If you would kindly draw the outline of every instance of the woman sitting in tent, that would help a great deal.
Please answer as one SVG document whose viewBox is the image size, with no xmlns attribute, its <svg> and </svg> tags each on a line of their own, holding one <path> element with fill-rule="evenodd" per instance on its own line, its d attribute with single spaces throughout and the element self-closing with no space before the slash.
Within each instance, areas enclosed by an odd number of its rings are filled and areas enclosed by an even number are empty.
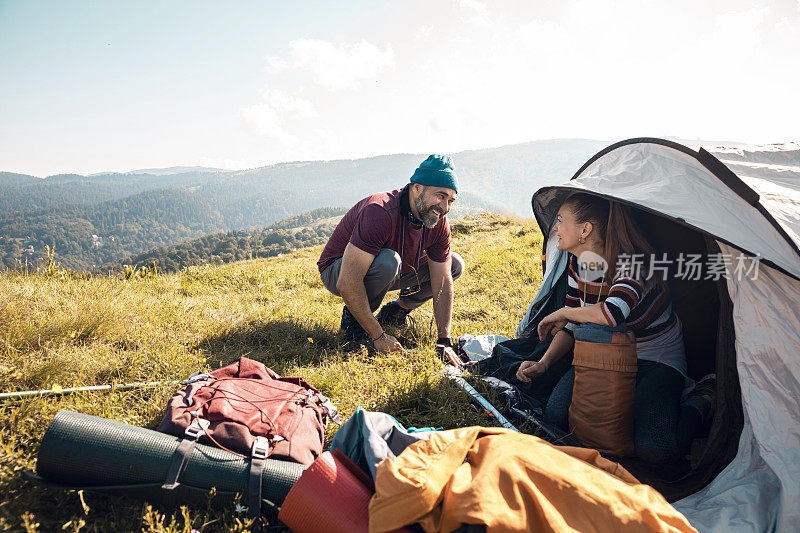
<svg viewBox="0 0 800 533">
<path fill-rule="evenodd" d="M 534 376 L 542 374 L 574 347 L 572 332 L 579 324 L 589 323 L 612 327 L 624 325 L 635 334 L 637 366 L 633 413 L 634 448 L 637 456 L 651 463 L 672 463 L 685 454 L 697 429 L 711 415 L 711 380 L 703 381 L 682 403 L 682 395 L 689 381 L 680 320 L 675 313 L 663 276 L 632 272 L 616 268 L 632 257 L 650 258 L 653 250 L 635 223 L 628 207 L 590 194 L 576 193 L 566 200 L 559 211 L 557 221 L 558 249 L 570 252 L 569 275 L 565 306 L 542 319 L 538 327 L 539 339 L 554 335 L 552 342 L 539 361 L 524 361 L 515 375 L 520 382 L 527 382 Z M 575 369 L 571 368 L 557 383 L 545 407 L 545 421 L 568 430 L 568 414 L 572 398 Z M 604 260 L 608 268 L 598 269 L 595 276 L 579 268 L 578 258 L 586 255 Z"/>
</svg>

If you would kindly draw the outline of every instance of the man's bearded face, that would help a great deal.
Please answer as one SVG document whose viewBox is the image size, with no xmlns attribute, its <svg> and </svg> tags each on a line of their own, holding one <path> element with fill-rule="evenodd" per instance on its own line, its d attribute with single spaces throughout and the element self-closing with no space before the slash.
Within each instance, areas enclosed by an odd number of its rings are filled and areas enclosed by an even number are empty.
<svg viewBox="0 0 800 533">
<path fill-rule="evenodd" d="M 426 198 L 427 187 L 425 187 L 415 201 L 415 207 L 422 223 L 425 227 L 430 229 L 435 227 L 441 219 L 446 213 L 441 207 L 435 197 L 430 198 Z"/>
</svg>

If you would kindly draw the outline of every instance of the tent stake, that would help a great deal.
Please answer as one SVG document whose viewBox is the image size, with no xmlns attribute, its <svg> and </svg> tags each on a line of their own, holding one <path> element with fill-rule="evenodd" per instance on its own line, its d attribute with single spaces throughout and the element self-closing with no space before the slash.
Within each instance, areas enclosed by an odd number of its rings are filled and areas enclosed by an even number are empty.
<svg viewBox="0 0 800 533">
<path fill-rule="evenodd" d="M 177 385 L 185 382 L 175 381 L 162 381 L 158 382 L 143 382 L 113 385 L 100 385 L 70 388 L 56 389 L 44 389 L 40 390 L 0 393 L 0 401 L 20 399 L 35 397 L 53 396 L 69 394 L 77 392 L 83 392 L 121 390 L 129 390 L 143 388 L 150 388 L 165 385 Z"/>
</svg>

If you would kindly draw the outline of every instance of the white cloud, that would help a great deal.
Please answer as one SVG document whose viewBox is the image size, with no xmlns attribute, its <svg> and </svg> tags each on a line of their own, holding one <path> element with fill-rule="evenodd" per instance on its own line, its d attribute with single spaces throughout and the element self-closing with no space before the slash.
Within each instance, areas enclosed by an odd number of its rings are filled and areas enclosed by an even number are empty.
<svg viewBox="0 0 800 533">
<path fill-rule="evenodd" d="M 286 144 L 295 144 L 297 140 L 296 136 L 290 133 L 286 127 L 287 121 L 292 120 L 312 118 L 318 116 L 317 110 L 310 101 L 288 94 L 280 90 L 272 89 L 263 89 L 261 102 L 241 109 L 240 116 L 255 134 L 271 138 Z"/>
<path fill-rule="evenodd" d="M 241 111 L 249 125 L 276 142 L 265 148 L 271 160 L 344 158 L 396 152 L 448 152 L 548 138 L 583 137 L 616 140 L 628 137 L 673 135 L 758 142 L 786 139 L 800 116 L 796 108 L 787 104 L 800 89 L 800 71 L 790 66 L 800 46 L 797 16 L 788 20 L 767 7 L 753 7 L 744 0 L 731 0 L 726 13 L 686 0 L 668 2 L 629 0 L 570 0 L 521 5 L 501 0 L 488 4 L 463 0 L 453 0 L 450 4 L 433 3 L 423 19 L 409 14 L 406 20 L 393 22 L 395 31 L 375 31 L 392 44 L 373 45 L 367 40 L 339 43 L 306 39 L 291 41 L 287 55 L 266 59 L 272 88 L 280 91 Z M 297 100 L 305 102 L 317 115 L 298 112 Z"/>
<path fill-rule="evenodd" d="M 275 74 L 287 71 L 298 71 L 311 73 L 314 82 L 331 91 L 337 91 L 357 89 L 361 81 L 374 79 L 383 71 L 394 68 L 394 54 L 391 44 L 381 48 L 364 40 L 354 43 L 341 43 L 337 44 L 315 39 L 298 39 L 290 42 L 290 61 L 274 56 L 267 56 L 268 72 Z"/>
<path fill-rule="evenodd" d="M 420 41 L 429 41 L 433 33 L 434 29 L 433 25 L 429 25 L 423 24 L 416 30 L 415 40 Z"/>
<path fill-rule="evenodd" d="M 469 13 L 466 19 L 473 24 L 483 24 L 489 22 L 489 14 L 487 5 L 477 0 L 457 0 L 457 5 Z"/>
<path fill-rule="evenodd" d="M 477 0 L 457 0 L 457 3 L 460 7 L 468 9 L 472 11 L 476 14 L 485 17 L 488 13 L 486 4 Z"/>
<path fill-rule="evenodd" d="M 762 26 L 771 9 L 767 7 L 753 8 L 745 11 L 730 12 L 717 16 L 715 23 L 715 31 L 704 38 L 701 45 L 704 50 L 715 50 L 718 56 L 736 57 L 739 62 L 744 57 L 757 54 L 762 44 Z"/>
</svg>

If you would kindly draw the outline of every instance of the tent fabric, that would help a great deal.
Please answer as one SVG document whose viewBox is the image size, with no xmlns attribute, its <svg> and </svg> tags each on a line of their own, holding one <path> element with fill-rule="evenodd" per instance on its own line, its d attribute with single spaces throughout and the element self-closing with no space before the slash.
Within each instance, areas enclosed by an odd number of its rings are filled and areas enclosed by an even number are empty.
<svg viewBox="0 0 800 533">
<path fill-rule="evenodd" d="M 543 302 L 552 292 L 556 284 L 567 267 L 568 255 L 560 252 L 557 248 L 557 238 L 548 238 L 546 243 L 545 250 L 544 278 L 539 290 L 534 298 L 522 320 L 519 324 L 516 333 L 518 338 L 532 335 L 533 331 L 526 331 L 529 325 L 539 322 L 534 320 L 537 310 L 543 306 Z"/>
<path fill-rule="evenodd" d="M 424 531 L 452 531 L 464 524 L 485 524 L 487 531 L 570 531 L 697 531 L 656 490 L 640 483 L 622 467 L 601 457 L 597 451 L 583 448 L 556 447 L 536 437 L 501 428 L 470 427 L 433 433 L 429 439 L 412 444 L 397 459 L 384 461 L 378 468 L 375 494 L 369 503 L 369 530 L 374 533 L 389 531 L 418 522 Z"/>
<path fill-rule="evenodd" d="M 800 210 L 800 168 L 796 166 L 797 170 L 792 172 L 792 176 L 784 176 L 780 179 L 767 179 L 763 177 L 751 177 L 747 175 L 741 176 L 744 181 L 760 194 L 760 202 L 773 216 L 794 242 L 800 244 L 800 221 L 796 215 Z M 753 174 L 752 169 L 747 168 L 741 171 Z M 775 170 L 770 170 L 771 175 L 775 176 Z M 762 176 L 767 173 L 759 172 Z"/>
<path fill-rule="evenodd" d="M 761 270 L 757 279 L 728 279 L 728 285 L 733 302 L 737 344 L 737 368 L 739 372 L 745 416 L 745 427 L 740 438 L 739 452 L 733 462 L 703 490 L 674 504 L 701 530 L 755 530 L 800 531 L 800 412 L 797 405 L 800 394 L 800 283 L 768 267 Z M 730 254 L 731 249 L 722 244 L 720 249 Z"/>
<path fill-rule="evenodd" d="M 533 209 L 543 233 L 548 236 L 558 209 L 568 195 L 578 190 L 621 201 L 648 213 L 690 227 L 715 238 L 708 240 L 724 254 L 736 255 L 742 251 L 762 256 L 757 276 L 733 276 L 729 270 L 726 285 L 731 305 L 735 353 L 717 357 L 717 372 L 727 375 L 732 371 L 718 366 L 726 361 L 740 381 L 743 422 L 736 455 L 729 464 L 702 489 L 674 504 L 695 526 L 704 531 L 800 531 L 800 366 L 800 260 L 796 248 L 800 243 L 800 143 L 780 150 L 736 150 L 712 149 L 738 178 L 759 195 L 758 203 L 751 205 L 699 161 L 699 155 L 675 143 L 653 139 L 638 139 L 616 144 L 591 160 L 572 180 L 558 186 L 541 189 L 532 198 Z M 517 331 L 524 335 L 556 282 L 547 275 Z M 558 261 L 549 253 L 556 239 L 547 239 L 548 263 Z"/>
<path fill-rule="evenodd" d="M 551 228 L 559 207 L 569 192 L 582 191 L 603 195 L 678 219 L 748 253 L 757 254 L 800 279 L 800 257 L 796 251 L 757 208 L 748 204 L 694 157 L 669 146 L 645 142 L 621 146 L 594 161 L 577 176 L 566 184 L 541 190 L 534 195 L 533 206 L 537 219 L 545 231 Z"/>
</svg>

